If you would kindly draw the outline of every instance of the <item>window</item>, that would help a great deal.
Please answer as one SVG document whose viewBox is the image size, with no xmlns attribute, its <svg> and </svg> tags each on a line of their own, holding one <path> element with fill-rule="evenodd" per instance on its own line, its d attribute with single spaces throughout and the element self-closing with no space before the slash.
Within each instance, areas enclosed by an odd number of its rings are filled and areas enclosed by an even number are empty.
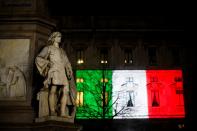
<svg viewBox="0 0 197 131">
<path fill-rule="evenodd" d="M 180 58 L 179 49 L 175 47 L 171 49 L 172 57 L 172 63 L 175 67 L 176 66 L 180 64 Z"/>
<path fill-rule="evenodd" d="M 81 91 L 77 92 L 77 97 L 76 101 L 77 107 L 79 107 L 83 106 L 83 92 L 79 92 Z"/>
<path fill-rule="evenodd" d="M 84 79 L 82 78 L 77 78 L 76 81 L 78 83 L 83 83 L 84 81 Z"/>
<path fill-rule="evenodd" d="M 157 90 L 151 90 L 151 95 L 152 103 L 152 107 L 156 107 L 160 106 L 159 99 L 159 91 Z"/>
<path fill-rule="evenodd" d="M 148 50 L 149 64 L 152 65 L 156 65 L 157 63 L 156 49 L 156 47 L 149 47 Z"/>
<path fill-rule="evenodd" d="M 108 79 L 106 78 L 103 79 L 102 77 L 100 81 L 103 83 L 103 82 L 107 83 L 108 81 Z"/>
<path fill-rule="evenodd" d="M 101 49 L 100 52 L 100 63 L 103 64 L 107 64 L 108 62 L 108 50 L 106 49 Z"/>
<path fill-rule="evenodd" d="M 158 78 L 156 77 L 150 77 L 150 81 L 153 82 L 158 82 Z"/>
<path fill-rule="evenodd" d="M 127 64 L 132 64 L 133 62 L 133 58 L 132 49 L 125 49 L 124 52 L 124 63 Z"/>
<path fill-rule="evenodd" d="M 174 77 L 174 82 L 175 82 L 174 86 L 176 95 L 177 105 L 178 106 L 183 106 L 184 105 L 183 100 L 184 99 L 183 96 L 183 90 L 182 86 L 183 84 L 182 77 L 178 76 Z"/>
<path fill-rule="evenodd" d="M 77 51 L 77 64 L 83 64 L 84 62 L 84 50 L 80 49 L 78 50 Z"/>
<path fill-rule="evenodd" d="M 108 103 L 108 92 L 105 92 L 105 94 L 101 94 L 102 104 L 103 107 L 103 95 L 105 95 L 105 105 L 109 104 Z"/>
</svg>

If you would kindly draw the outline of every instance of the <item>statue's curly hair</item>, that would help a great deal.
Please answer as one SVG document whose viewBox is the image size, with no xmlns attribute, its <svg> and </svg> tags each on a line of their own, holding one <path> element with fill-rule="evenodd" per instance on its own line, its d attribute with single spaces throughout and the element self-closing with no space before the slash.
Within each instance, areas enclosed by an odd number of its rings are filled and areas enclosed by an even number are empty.
<svg viewBox="0 0 197 131">
<path fill-rule="evenodd" d="M 61 34 L 60 32 L 52 32 L 49 38 L 48 39 L 48 44 L 51 44 L 49 45 L 53 44 L 54 40 L 54 39 L 58 34 L 62 35 Z"/>
</svg>

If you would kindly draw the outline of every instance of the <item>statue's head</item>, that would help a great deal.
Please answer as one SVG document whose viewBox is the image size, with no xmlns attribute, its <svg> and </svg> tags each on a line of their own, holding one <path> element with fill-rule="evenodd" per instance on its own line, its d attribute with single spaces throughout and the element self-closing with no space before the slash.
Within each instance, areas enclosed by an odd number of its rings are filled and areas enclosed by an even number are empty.
<svg viewBox="0 0 197 131">
<path fill-rule="evenodd" d="M 59 36 L 61 37 L 62 36 L 60 32 L 55 32 L 51 33 L 51 34 L 48 40 L 49 45 L 50 44 L 53 44 L 54 42 L 56 37 Z M 61 39 L 60 38 L 60 40 L 61 40 Z"/>
</svg>

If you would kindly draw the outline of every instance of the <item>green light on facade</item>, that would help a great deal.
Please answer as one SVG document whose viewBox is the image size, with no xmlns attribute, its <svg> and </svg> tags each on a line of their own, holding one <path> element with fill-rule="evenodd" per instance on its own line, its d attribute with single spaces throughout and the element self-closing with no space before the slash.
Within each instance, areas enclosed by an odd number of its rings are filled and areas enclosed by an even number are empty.
<svg viewBox="0 0 197 131">
<path fill-rule="evenodd" d="M 79 70 L 77 71 L 76 72 L 77 84 L 77 88 L 78 92 L 83 92 L 83 98 L 76 99 L 79 103 L 84 103 L 79 106 L 78 104 L 78 106 L 76 116 L 77 119 L 107 119 L 112 117 L 112 70 Z M 105 102 L 104 99 L 103 99 L 105 96 Z M 105 93 L 102 92 L 105 91 Z"/>
</svg>

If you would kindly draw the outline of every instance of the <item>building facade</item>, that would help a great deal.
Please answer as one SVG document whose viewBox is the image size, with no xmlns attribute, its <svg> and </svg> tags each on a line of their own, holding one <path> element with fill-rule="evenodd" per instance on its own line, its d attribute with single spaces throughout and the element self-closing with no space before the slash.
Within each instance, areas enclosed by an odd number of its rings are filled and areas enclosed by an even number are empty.
<svg viewBox="0 0 197 131">
<path fill-rule="evenodd" d="M 10 1 L 2 0 L 0 4 L 0 52 L 1 68 L 12 65 L 16 65 L 20 70 L 24 76 L 26 84 L 26 93 L 21 97 L 17 97 L 11 98 L 1 91 L 0 98 L 0 121 L 2 129 L 10 129 L 10 127 L 16 128 L 18 127 L 22 128 L 26 126 L 29 130 L 38 125 L 33 125 L 35 117 L 37 117 L 38 105 L 36 98 L 36 94 L 40 89 L 42 85 L 42 79 L 39 75 L 35 67 L 34 60 L 40 50 L 46 45 L 49 34 L 53 31 L 60 31 L 62 34 L 62 46 L 65 50 L 70 60 L 74 71 L 81 70 L 101 70 L 105 69 L 114 70 L 147 70 L 151 69 L 156 70 L 179 69 L 183 71 L 183 81 L 185 108 L 186 115 L 184 119 L 168 120 L 145 120 L 140 121 L 132 120 L 113 121 L 111 128 L 125 129 L 133 129 L 139 126 L 138 130 L 145 130 L 145 126 L 148 125 L 150 130 L 154 125 L 156 131 L 162 124 L 166 125 L 164 129 L 185 129 L 185 126 L 191 126 L 192 115 L 193 107 L 192 101 L 194 84 L 194 48 L 190 43 L 186 43 L 184 39 L 184 29 L 183 16 L 63 16 L 59 16 L 53 8 L 51 1 L 44 0 L 42 1 L 36 0 L 18 1 Z M 90 125 L 87 124 L 91 121 L 85 120 L 86 121 L 76 120 L 86 128 L 95 129 Z M 5 75 L 1 75 L 1 88 L 4 88 L 3 80 Z M 118 126 L 116 127 L 117 123 L 124 123 L 125 127 Z M 15 123 L 11 127 L 10 123 Z M 5 50 L 10 53 L 4 53 Z"/>
</svg>

